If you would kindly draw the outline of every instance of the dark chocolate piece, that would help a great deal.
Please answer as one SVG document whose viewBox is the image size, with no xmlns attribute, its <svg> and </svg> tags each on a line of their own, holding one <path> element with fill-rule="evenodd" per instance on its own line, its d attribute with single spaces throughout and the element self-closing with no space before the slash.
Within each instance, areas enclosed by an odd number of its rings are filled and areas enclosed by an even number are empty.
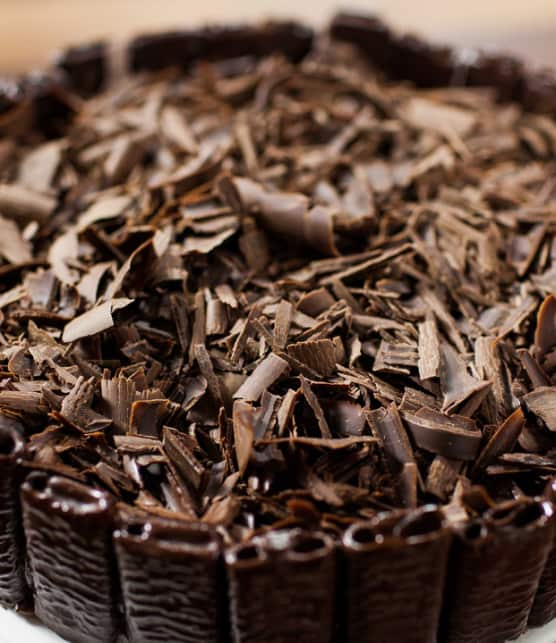
<svg viewBox="0 0 556 643">
<path fill-rule="evenodd" d="M 275 532 L 253 542 L 235 547 L 226 553 L 230 598 L 232 640 L 237 643 L 261 641 L 276 643 L 298 639 L 310 643 L 324 643 L 332 641 L 335 612 L 334 594 L 336 571 L 336 552 L 330 537 L 320 532 L 293 531 L 289 532 Z"/>
<path fill-rule="evenodd" d="M 187 69 L 191 64 L 201 53 L 202 42 L 200 35 L 184 30 L 138 36 L 131 41 L 128 47 L 129 66 L 132 71 L 155 70 L 173 66 L 180 67 Z"/>
<path fill-rule="evenodd" d="M 466 86 L 477 86 L 494 87 L 497 91 L 499 99 L 507 101 L 519 99 L 524 73 L 524 64 L 516 58 L 507 54 L 497 54 L 478 52 L 474 55 L 468 55 L 467 63 L 463 63 L 466 68 L 464 74 Z M 456 70 L 455 74 L 457 78 L 461 70 Z"/>
<path fill-rule="evenodd" d="M 4 117 L 9 112 L 15 108 L 23 99 L 23 93 L 21 84 L 11 79 L 2 78 L 0 81 L 0 117 Z"/>
<path fill-rule="evenodd" d="M 484 516 L 466 526 L 455 536 L 446 587 L 447 594 L 443 609 L 441 638 L 448 643 L 495 643 L 516 638 L 525 631 L 529 614 L 544 566 L 553 543 L 554 531 L 553 506 L 546 501 L 523 499 L 502 504 L 486 512 Z"/>
<path fill-rule="evenodd" d="M 555 529 L 554 540 L 540 579 L 533 604 L 529 616 L 528 625 L 532 627 L 539 627 L 549 622 L 556 617 L 556 531 Z M 556 499 L 556 482 L 553 478 L 547 486 L 545 494 L 548 500 L 552 502 Z"/>
<path fill-rule="evenodd" d="M 104 85 L 108 71 L 108 48 L 105 42 L 94 42 L 94 43 L 67 48 L 55 59 L 55 65 L 67 74 L 71 87 L 80 94 L 89 95 L 98 92 Z"/>
<path fill-rule="evenodd" d="M 354 43 L 364 50 L 379 69 L 390 69 L 394 35 L 386 24 L 379 17 L 347 13 L 340 13 L 333 17 L 330 27 L 330 33 L 333 38 Z"/>
<path fill-rule="evenodd" d="M 412 34 L 392 39 L 392 52 L 389 62 L 389 71 L 395 79 L 409 79 L 419 87 L 437 87 L 449 85 L 452 81 L 454 65 L 452 48 L 444 46 L 434 45 Z"/>
<path fill-rule="evenodd" d="M 22 609 L 28 607 L 30 600 L 30 595 L 25 578 L 23 533 L 21 525 L 21 514 L 18 489 L 21 475 L 18 465 L 23 457 L 25 450 L 22 427 L 18 427 L 18 423 L 0 414 L 0 604 L 6 607 Z"/>
<path fill-rule="evenodd" d="M 130 68 L 134 71 L 160 69 L 173 66 L 187 68 L 196 60 L 222 60 L 247 56 L 261 57 L 278 51 L 294 62 L 301 60 L 311 48 L 313 37 L 312 31 L 305 26 L 292 22 L 270 22 L 260 27 L 247 26 L 227 27 L 209 27 L 204 29 L 175 31 L 165 33 L 139 36 L 131 41 L 128 52 Z"/>
<path fill-rule="evenodd" d="M 115 642 L 118 632 L 118 599 L 115 563 L 112 546 L 112 533 L 114 521 L 114 505 L 106 493 L 73 480 L 40 472 L 29 474 L 21 489 L 23 515 L 28 561 L 28 572 L 35 599 L 35 613 L 46 625 L 61 636 L 80 643 Z"/>
<path fill-rule="evenodd" d="M 47 137 L 52 138 L 63 136 L 65 129 L 75 114 L 78 107 L 78 102 L 75 98 L 65 87 L 62 77 L 54 72 L 48 73 L 36 72 L 26 77 L 23 82 L 24 91 L 32 105 L 33 117 L 33 122 L 36 128 L 44 133 Z"/>
<path fill-rule="evenodd" d="M 434 507 L 427 506 L 396 515 L 382 515 L 367 523 L 357 523 L 348 529 L 343 538 L 343 547 L 346 569 L 346 588 L 342 602 L 345 613 L 345 640 L 352 643 L 406 641 L 414 643 L 431 643 L 435 642 L 443 595 L 445 573 L 451 534 L 443 524 L 441 513 Z"/>
<path fill-rule="evenodd" d="M 222 639 L 226 624 L 226 615 L 224 574 L 220 559 L 221 551 L 220 539 L 214 529 L 201 523 L 197 524 L 153 517 L 148 519 L 131 521 L 115 532 L 114 537 L 124 605 L 128 635 L 132 641 L 155 643 L 170 641 L 178 643 L 217 642 Z"/>
<path fill-rule="evenodd" d="M 530 70 L 524 75 L 518 99 L 526 110 L 553 115 L 556 114 L 556 72 L 552 69 L 542 69 L 540 70 Z"/>
</svg>

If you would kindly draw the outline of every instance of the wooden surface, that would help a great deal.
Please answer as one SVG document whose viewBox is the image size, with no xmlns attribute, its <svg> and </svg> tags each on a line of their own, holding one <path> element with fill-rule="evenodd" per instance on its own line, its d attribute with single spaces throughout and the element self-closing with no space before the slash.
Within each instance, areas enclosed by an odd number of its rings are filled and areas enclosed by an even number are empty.
<svg viewBox="0 0 556 643">
<path fill-rule="evenodd" d="M 327 0 L 58 0 L 0 0 L 0 72 L 27 70 L 45 64 L 54 50 L 65 45 L 101 37 L 122 39 L 136 33 L 207 22 L 255 19 L 272 16 L 287 16 L 301 18 L 316 25 L 324 24 L 338 6 L 346 6 L 365 11 L 378 11 L 389 21 L 403 28 L 414 29 L 442 41 L 472 46 L 489 44 L 523 53 L 536 62 L 556 65 L 556 0 L 468 0 L 462 3 L 442 0 Z"/>
</svg>

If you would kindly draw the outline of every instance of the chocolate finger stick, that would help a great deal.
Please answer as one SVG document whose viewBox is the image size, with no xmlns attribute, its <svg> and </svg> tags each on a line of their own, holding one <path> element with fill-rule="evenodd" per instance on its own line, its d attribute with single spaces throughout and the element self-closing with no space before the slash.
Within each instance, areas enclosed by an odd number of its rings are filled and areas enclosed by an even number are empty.
<svg viewBox="0 0 556 643">
<path fill-rule="evenodd" d="M 63 637 L 79 643 L 115 642 L 118 633 L 117 606 L 118 602 L 112 539 L 114 509 L 110 497 L 102 491 L 88 487 L 78 482 L 58 476 L 49 477 L 46 473 L 38 472 L 30 475 L 22 486 L 21 492 L 29 571 L 35 598 L 35 613 L 48 627 Z"/>
<path fill-rule="evenodd" d="M 15 427 L 0 425 L 0 604 L 6 607 L 25 607 L 29 600 L 29 590 L 25 581 L 23 535 L 21 527 L 20 507 L 17 488 L 19 475 L 18 464 L 24 454 L 24 442 Z"/>
<path fill-rule="evenodd" d="M 171 641 L 175 643 L 218 642 L 221 638 L 225 623 L 225 589 L 220 557 L 221 553 L 221 542 L 217 533 L 204 523 L 192 524 L 169 519 L 151 518 L 142 521 L 134 522 L 115 532 L 114 537 L 125 609 L 128 634 L 131 640 L 138 643 Z"/>
</svg>

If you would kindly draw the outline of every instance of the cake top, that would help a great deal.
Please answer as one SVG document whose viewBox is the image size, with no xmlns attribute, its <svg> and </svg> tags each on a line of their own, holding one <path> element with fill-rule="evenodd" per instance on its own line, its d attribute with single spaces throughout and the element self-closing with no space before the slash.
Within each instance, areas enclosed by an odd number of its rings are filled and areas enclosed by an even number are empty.
<svg viewBox="0 0 556 643">
<path fill-rule="evenodd" d="M 233 542 L 270 529 L 311 526 L 334 532 L 381 512 L 433 503 L 443 505 L 448 519 L 458 523 L 504 500 L 540 493 L 556 468 L 556 297 L 554 224 L 556 208 L 556 125 L 550 116 L 529 112 L 515 102 L 497 102 L 493 89 L 426 82 L 440 87 L 422 88 L 383 77 L 396 66 L 373 67 L 370 34 L 364 50 L 348 44 L 289 23 L 253 28 L 176 33 L 136 39 L 128 51 L 135 75 L 107 78 L 108 48 L 101 44 L 68 52 L 59 62 L 66 75 L 55 82 L 47 77 L 4 86 L 0 125 L 1 423 L 26 435 L 25 465 L 106 490 L 124 507 L 158 516 L 174 516 L 222 526 Z M 377 36 L 376 24 L 339 17 L 331 33 L 345 39 L 353 25 Z M 428 58 L 443 61 L 461 72 L 461 59 L 437 47 Z"/>
</svg>

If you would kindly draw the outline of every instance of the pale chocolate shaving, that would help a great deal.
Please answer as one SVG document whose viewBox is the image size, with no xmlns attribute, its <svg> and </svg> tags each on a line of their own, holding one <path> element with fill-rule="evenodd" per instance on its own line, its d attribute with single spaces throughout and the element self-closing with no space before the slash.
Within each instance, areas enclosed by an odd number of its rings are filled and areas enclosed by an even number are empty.
<svg viewBox="0 0 556 643">
<path fill-rule="evenodd" d="M 255 401 L 259 399 L 265 389 L 271 386 L 288 368 L 288 363 L 283 359 L 274 353 L 270 353 L 254 370 L 240 387 L 233 395 L 234 399 L 242 399 L 246 401 Z"/>
<path fill-rule="evenodd" d="M 91 309 L 69 322 L 64 328 L 62 340 L 67 343 L 75 341 L 84 337 L 94 335 L 114 326 L 113 313 L 133 303 L 133 299 L 121 298 L 115 298 Z"/>
<path fill-rule="evenodd" d="M 270 192 L 258 183 L 246 178 L 233 178 L 233 185 L 244 208 L 254 211 L 259 217 L 264 226 L 276 233 L 295 239 L 302 240 L 308 245 L 318 250 L 324 254 L 334 255 L 339 254 L 334 244 L 333 221 L 332 211 L 321 206 L 310 207 L 308 198 L 302 194 Z"/>
<path fill-rule="evenodd" d="M 17 184 L 0 184 L 0 212 L 4 215 L 15 219 L 24 221 L 35 220 L 42 222 L 46 221 L 56 208 L 57 200 L 53 197 L 44 195 Z"/>
<path fill-rule="evenodd" d="M 437 327 L 433 316 L 429 315 L 425 321 L 419 324 L 419 345 L 418 350 L 419 356 L 418 365 L 420 378 L 424 380 L 439 376 L 440 366 L 440 345 Z"/>
<path fill-rule="evenodd" d="M 274 330 L 274 335 L 272 345 L 274 351 L 279 351 L 284 349 L 287 343 L 293 314 L 293 307 L 291 303 L 285 300 L 281 300 L 276 310 Z"/>
<path fill-rule="evenodd" d="M 541 360 L 546 353 L 556 344 L 556 296 L 550 294 L 544 300 L 539 308 L 537 315 L 537 321 L 534 338 L 535 344 L 538 350 L 538 355 Z"/>
<path fill-rule="evenodd" d="M 52 187 L 57 172 L 62 159 L 62 155 L 65 145 L 65 141 L 52 141 L 39 146 L 27 154 L 20 164 L 18 176 L 18 182 L 27 188 L 39 192 L 48 194 Z"/>
</svg>

